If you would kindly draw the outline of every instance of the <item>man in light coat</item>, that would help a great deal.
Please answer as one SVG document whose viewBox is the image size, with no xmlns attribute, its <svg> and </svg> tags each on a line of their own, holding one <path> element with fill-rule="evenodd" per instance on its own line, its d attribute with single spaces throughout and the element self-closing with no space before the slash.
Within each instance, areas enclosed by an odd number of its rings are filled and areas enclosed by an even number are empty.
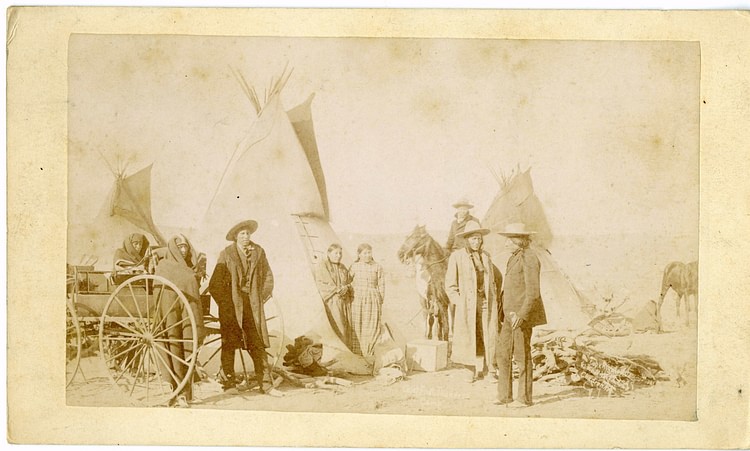
<svg viewBox="0 0 750 451">
<path fill-rule="evenodd" d="M 498 293 L 503 281 L 499 271 L 492 262 L 488 253 L 482 250 L 483 236 L 490 232 L 482 228 L 477 222 L 471 221 L 465 226 L 465 230 L 460 234 L 466 241 L 466 246 L 452 253 L 448 261 L 445 279 L 445 289 L 452 305 L 455 309 L 451 360 L 473 369 L 472 381 L 483 378 L 489 367 L 494 367 L 495 343 L 498 326 Z"/>
<path fill-rule="evenodd" d="M 508 260 L 502 297 L 502 303 L 500 311 L 500 329 L 497 347 L 498 381 L 498 404 L 508 404 L 514 407 L 532 406 L 533 365 L 531 358 L 531 339 L 533 327 L 546 324 L 546 315 L 540 292 L 540 262 L 534 251 L 529 248 L 531 237 L 535 232 L 527 231 L 524 224 L 508 224 L 504 231 L 498 234 L 508 237 L 517 248 Z M 514 357 L 519 369 L 519 376 L 516 401 L 513 400 L 512 383 L 512 362 Z"/>
</svg>

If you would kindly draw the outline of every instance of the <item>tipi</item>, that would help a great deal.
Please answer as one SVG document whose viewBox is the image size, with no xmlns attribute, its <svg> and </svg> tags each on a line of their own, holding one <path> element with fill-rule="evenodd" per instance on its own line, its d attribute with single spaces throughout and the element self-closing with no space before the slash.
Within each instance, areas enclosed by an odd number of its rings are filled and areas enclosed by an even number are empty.
<svg viewBox="0 0 750 451">
<path fill-rule="evenodd" d="M 152 220 L 151 203 L 151 174 L 152 164 L 130 175 L 126 175 L 124 168 L 113 172 L 115 178 L 113 187 L 96 217 L 91 222 L 77 222 L 78 218 L 70 216 L 68 227 L 68 264 L 95 264 L 100 269 L 112 269 L 112 258 L 115 250 L 122 246 L 122 241 L 130 234 L 136 232 L 144 233 L 153 246 L 163 246 L 166 242 L 163 236 Z"/>
<path fill-rule="evenodd" d="M 224 235 L 233 224 L 248 218 L 256 220 L 260 226 L 252 239 L 265 249 L 275 280 L 274 299 L 283 314 L 285 339 L 291 343 L 297 336 L 306 335 L 322 343 L 324 351 L 323 361 L 337 361 L 333 368 L 357 374 L 368 374 L 371 370 L 363 358 L 352 353 L 333 330 L 313 276 L 313 267 L 325 254 L 329 245 L 341 242 L 328 221 L 328 204 L 324 178 L 319 159 L 310 110 L 312 97 L 289 112 L 284 111 L 280 97 L 281 90 L 288 77 L 281 76 L 262 105 L 255 94 L 237 73 L 241 84 L 255 108 L 257 118 L 247 136 L 238 146 L 231 158 L 208 207 L 197 241 L 212 259 L 227 245 Z"/>
<path fill-rule="evenodd" d="M 541 262 L 541 292 L 547 315 L 547 324 L 539 329 L 562 330 L 578 330 L 586 327 L 591 318 L 593 306 L 574 285 L 558 266 L 549 250 L 553 236 L 541 203 L 535 194 L 529 169 L 523 172 L 517 172 L 506 178 L 498 179 L 501 188 L 481 222 L 483 226 L 495 232 L 502 230 L 510 223 L 525 223 L 528 229 L 537 232 L 534 236 L 532 243 Z M 491 232 L 485 239 L 485 248 L 491 255 L 498 268 L 504 273 L 507 261 L 513 251 L 505 237 Z"/>
</svg>

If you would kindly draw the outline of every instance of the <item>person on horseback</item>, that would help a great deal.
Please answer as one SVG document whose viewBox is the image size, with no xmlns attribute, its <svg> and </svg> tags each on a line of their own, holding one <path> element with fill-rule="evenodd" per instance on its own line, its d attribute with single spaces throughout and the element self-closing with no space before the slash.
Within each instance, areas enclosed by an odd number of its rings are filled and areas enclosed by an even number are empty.
<svg viewBox="0 0 750 451">
<path fill-rule="evenodd" d="M 470 214 L 470 210 L 474 207 L 467 199 L 462 199 L 452 205 L 456 210 L 455 219 L 452 221 L 445 248 L 448 254 L 465 247 L 465 239 L 462 234 L 464 231 L 467 224 L 471 221 L 480 224 L 479 220 Z"/>
</svg>

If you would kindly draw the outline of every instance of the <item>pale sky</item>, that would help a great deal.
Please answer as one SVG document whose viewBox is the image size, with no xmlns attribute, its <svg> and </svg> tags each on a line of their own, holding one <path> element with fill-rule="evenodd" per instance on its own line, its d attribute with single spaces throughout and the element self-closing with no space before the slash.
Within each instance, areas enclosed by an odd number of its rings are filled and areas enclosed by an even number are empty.
<svg viewBox="0 0 750 451">
<path fill-rule="evenodd" d="M 696 42 L 634 42 L 309 38 L 236 38 L 232 37 L 75 35 L 70 38 L 69 63 L 69 171 L 70 220 L 83 222 L 97 213 L 113 180 L 98 150 L 112 163 L 119 161 L 133 171 L 153 162 L 153 216 L 157 225 L 190 227 L 199 223 L 225 163 L 251 125 L 255 114 L 231 72 L 234 67 L 261 93 L 287 64 L 294 70 L 281 98 L 289 110 L 315 92 L 312 108 L 321 160 L 325 173 L 334 227 L 340 231 L 367 233 L 408 233 L 418 221 L 432 230 L 448 229 L 453 211 L 450 204 L 462 196 L 475 202 L 474 215 L 482 217 L 499 188 L 489 168 L 507 172 L 516 167 L 531 167 L 536 191 L 543 204 L 555 234 L 653 233 L 697 236 L 699 179 L 699 105 L 700 49 Z"/>
</svg>

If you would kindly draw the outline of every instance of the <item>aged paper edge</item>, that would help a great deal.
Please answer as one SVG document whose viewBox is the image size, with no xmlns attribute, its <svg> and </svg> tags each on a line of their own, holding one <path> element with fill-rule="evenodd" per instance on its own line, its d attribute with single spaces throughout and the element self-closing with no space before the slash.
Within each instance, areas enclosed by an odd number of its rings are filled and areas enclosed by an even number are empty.
<svg viewBox="0 0 750 451">
<path fill-rule="evenodd" d="M 744 232 L 748 230 L 747 150 L 750 144 L 744 125 L 750 114 L 749 96 L 750 14 L 742 12 L 502 11 L 474 10 L 353 10 L 114 8 L 33 7 L 8 9 L 9 29 L 16 28 L 8 47 L 7 96 L 8 204 L 8 438 L 13 443 L 200 445 L 413 447 L 748 448 L 748 331 L 743 307 L 746 284 Z M 64 280 L 66 225 L 66 196 L 67 44 L 70 33 L 129 34 L 175 34 L 257 36 L 326 36 L 599 40 L 672 40 L 701 42 L 701 148 L 700 289 L 698 371 L 698 420 L 694 422 L 624 420 L 536 419 L 346 414 L 317 414 L 240 411 L 69 407 L 65 405 L 62 327 Z"/>
</svg>

